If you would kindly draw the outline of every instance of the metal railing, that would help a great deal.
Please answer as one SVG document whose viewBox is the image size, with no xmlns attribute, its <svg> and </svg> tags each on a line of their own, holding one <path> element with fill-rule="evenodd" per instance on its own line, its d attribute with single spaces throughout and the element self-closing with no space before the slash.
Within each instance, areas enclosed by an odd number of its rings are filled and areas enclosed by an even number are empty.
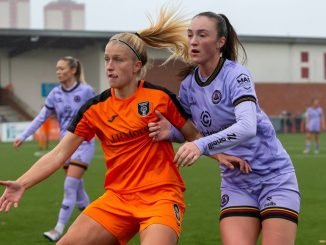
<svg viewBox="0 0 326 245">
<path fill-rule="evenodd" d="M 31 120 L 36 114 L 36 112 L 31 109 L 28 105 L 16 96 L 15 95 L 13 91 L 8 89 L 0 88 L 0 105 L 7 105 L 9 106 L 19 113 L 25 120 Z"/>
</svg>

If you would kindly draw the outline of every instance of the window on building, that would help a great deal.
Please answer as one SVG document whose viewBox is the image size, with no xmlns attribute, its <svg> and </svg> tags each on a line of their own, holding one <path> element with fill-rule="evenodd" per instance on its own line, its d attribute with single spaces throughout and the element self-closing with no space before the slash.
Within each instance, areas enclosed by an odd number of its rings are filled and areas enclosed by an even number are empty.
<svg viewBox="0 0 326 245">
<path fill-rule="evenodd" d="M 309 53 L 305 51 L 303 52 L 301 52 L 301 62 L 308 62 L 309 60 Z"/>
<path fill-rule="evenodd" d="M 309 78 L 309 68 L 307 67 L 302 67 L 301 70 L 301 78 Z"/>
</svg>

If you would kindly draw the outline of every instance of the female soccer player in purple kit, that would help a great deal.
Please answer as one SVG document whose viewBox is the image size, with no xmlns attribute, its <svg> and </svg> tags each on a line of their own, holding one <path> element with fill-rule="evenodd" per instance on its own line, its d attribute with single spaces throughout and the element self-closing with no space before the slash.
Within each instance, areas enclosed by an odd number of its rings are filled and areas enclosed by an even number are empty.
<svg viewBox="0 0 326 245">
<path fill-rule="evenodd" d="M 295 240 L 300 206 L 300 196 L 294 167 L 289 156 L 276 136 L 275 131 L 268 117 L 260 108 L 252 79 L 247 69 L 237 62 L 239 45 L 243 48 L 234 29 L 225 15 L 208 12 L 204 12 L 195 16 L 192 20 L 188 30 L 189 50 L 192 62 L 195 66 L 188 71 L 181 85 L 179 95 L 181 103 L 186 111 L 192 118 L 203 137 L 197 140 L 183 144 L 176 154 L 175 161 L 178 166 L 189 166 L 201 155 L 211 155 L 223 152 L 247 160 L 251 166 L 252 172 L 248 174 L 241 173 L 237 168 L 229 169 L 221 164 L 221 197 L 220 228 L 223 245 L 246 245 L 256 244 L 260 234 L 263 245 L 270 244 L 285 245 L 294 244 Z M 168 126 L 163 116 L 160 122 L 149 124 L 151 133 L 156 140 L 181 138 L 179 134 L 173 127 Z"/>
<path fill-rule="evenodd" d="M 36 132 L 39 127 L 45 122 L 48 117 L 54 114 L 59 122 L 60 132 L 60 137 L 63 138 L 68 127 L 82 105 L 91 98 L 96 95 L 92 87 L 85 83 L 81 63 L 74 57 L 67 56 L 58 60 L 56 67 L 56 73 L 60 84 L 50 92 L 46 99 L 45 104 L 39 113 L 32 122 L 30 126 L 19 136 L 15 139 L 14 144 L 15 148 L 21 146 L 25 139 Z M 91 163 L 95 150 L 95 142 L 94 139 L 88 142 L 84 141 L 71 157 L 65 164 L 66 176 L 64 183 L 64 196 L 59 214 L 57 223 L 54 229 L 43 233 L 44 237 L 52 241 L 56 241 L 60 239 L 64 231 L 65 226 L 69 219 L 75 206 L 82 210 L 89 204 L 90 200 L 85 190 L 82 177 L 89 164 Z"/>
<path fill-rule="evenodd" d="M 325 129 L 325 124 L 324 113 L 322 108 L 319 104 L 319 100 L 318 99 L 314 99 L 311 106 L 307 108 L 306 112 L 305 112 L 306 134 L 306 144 L 304 152 L 306 154 L 310 152 L 311 145 L 311 141 L 312 135 L 314 138 L 315 148 L 314 153 L 317 154 L 319 153 L 319 137 L 320 131 Z"/>
</svg>

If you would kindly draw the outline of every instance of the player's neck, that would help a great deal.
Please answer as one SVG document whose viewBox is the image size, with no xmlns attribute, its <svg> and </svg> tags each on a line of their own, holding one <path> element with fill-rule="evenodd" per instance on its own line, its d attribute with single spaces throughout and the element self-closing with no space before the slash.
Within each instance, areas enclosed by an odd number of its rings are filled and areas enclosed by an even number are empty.
<svg viewBox="0 0 326 245">
<path fill-rule="evenodd" d="M 135 82 L 133 82 L 129 84 L 120 88 L 115 88 L 114 91 L 115 96 L 120 99 L 125 99 L 130 97 L 136 92 L 137 88 L 137 83 Z"/>
<path fill-rule="evenodd" d="M 205 63 L 201 64 L 198 65 L 200 74 L 203 78 L 208 77 L 213 73 L 215 69 L 219 62 L 220 58 L 221 57 L 217 57 Z"/>
</svg>

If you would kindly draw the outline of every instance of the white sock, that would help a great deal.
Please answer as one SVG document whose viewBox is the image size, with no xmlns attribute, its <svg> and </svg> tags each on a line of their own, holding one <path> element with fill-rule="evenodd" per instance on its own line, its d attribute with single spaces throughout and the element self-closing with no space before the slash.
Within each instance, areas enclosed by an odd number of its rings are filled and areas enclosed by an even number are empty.
<svg viewBox="0 0 326 245">
<path fill-rule="evenodd" d="M 64 224 L 58 222 L 55 227 L 54 229 L 60 233 L 61 235 L 63 233 L 65 226 Z"/>
</svg>

